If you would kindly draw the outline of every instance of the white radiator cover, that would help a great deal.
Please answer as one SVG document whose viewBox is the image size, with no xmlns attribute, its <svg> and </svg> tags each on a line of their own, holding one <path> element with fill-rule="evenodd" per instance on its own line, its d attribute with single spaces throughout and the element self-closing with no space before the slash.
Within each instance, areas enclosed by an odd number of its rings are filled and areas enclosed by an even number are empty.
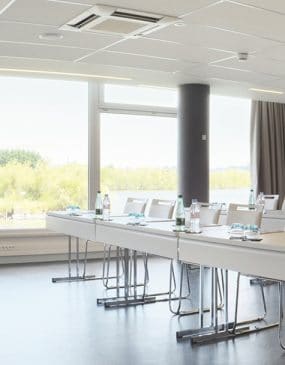
<svg viewBox="0 0 285 365">
<path fill-rule="evenodd" d="M 68 237 L 61 235 L 49 234 L 45 233 L 41 235 L 31 235 L 23 233 L 22 235 L 18 234 L 10 235 L 6 233 L 5 235 L 0 235 L 0 264 L 5 263 L 45 261 L 55 261 L 67 259 Z M 89 245 L 89 257 L 102 257 L 101 253 L 103 250 L 103 245 L 100 243 L 91 242 Z M 80 240 L 80 252 L 84 253 L 85 244 L 85 240 Z M 75 238 L 72 241 L 72 251 L 75 252 Z"/>
</svg>

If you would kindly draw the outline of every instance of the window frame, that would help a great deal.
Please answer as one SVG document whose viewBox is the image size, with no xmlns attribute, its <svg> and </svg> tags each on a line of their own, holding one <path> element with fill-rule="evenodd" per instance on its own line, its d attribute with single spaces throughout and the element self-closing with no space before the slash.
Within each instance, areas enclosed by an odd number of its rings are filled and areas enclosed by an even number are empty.
<svg viewBox="0 0 285 365">
<path fill-rule="evenodd" d="M 88 196 L 89 202 L 89 209 L 94 209 L 96 195 L 96 191 L 100 189 L 100 173 L 101 169 L 100 142 L 100 117 L 101 113 L 120 114 L 136 115 L 145 116 L 164 117 L 177 118 L 177 108 L 160 107 L 129 104 L 108 103 L 104 101 L 104 83 L 99 84 L 93 81 L 89 81 L 89 88 L 90 92 L 89 99 L 89 129 L 94 137 L 90 136 L 89 143 L 89 181 L 88 180 L 90 196 Z"/>
</svg>

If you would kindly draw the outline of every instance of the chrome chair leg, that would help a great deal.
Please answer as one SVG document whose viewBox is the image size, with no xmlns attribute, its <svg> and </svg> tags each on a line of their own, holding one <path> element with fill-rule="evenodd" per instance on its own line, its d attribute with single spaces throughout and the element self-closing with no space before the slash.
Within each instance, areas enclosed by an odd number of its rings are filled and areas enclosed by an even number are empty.
<svg viewBox="0 0 285 365">
<path fill-rule="evenodd" d="M 180 277 L 180 283 L 178 299 L 178 304 L 176 309 L 173 309 L 172 302 L 172 297 L 173 291 L 172 286 L 173 278 L 175 277 L 174 273 L 173 260 L 171 260 L 170 265 L 170 269 L 169 288 L 169 299 L 168 304 L 169 302 L 169 308 L 170 312 L 176 315 L 178 315 L 181 313 L 182 297 L 183 283 L 184 271 L 186 267 L 186 271 L 187 271 L 186 264 L 182 263 L 181 262 Z M 187 274 L 186 274 L 187 276 L 189 275 Z"/>
<path fill-rule="evenodd" d="M 282 349 L 285 350 L 285 345 L 282 340 L 281 335 L 282 326 L 283 314 L 283 299 L 285 286 L 284 288 L 284 282 L 279 282 L 279 326 L 278 333 L 279 343 Z"/>
<path fill-rule="evenodd" d="M 186 275 L 187 281 L 188 293 L 189 297 L 191 295 L 191 291 L 190 276 L 190 270 L 188 265 L 186 265 Z M 174 277 L 175 279 L 175 276 Z"/>
<path fill-rule="evenodd" d="M 238 323 L 238 308 L 239 300 L 240 280 L 240 273 L 238 273 L 237 278 L 236 296 L 235 311 L 233 326 L 232 330 L 235 332 L 236 327 Z M 252 319 L 253 320 L 246 321 L 243 323 L 248 323 L 264 320 L 267 314 L 267 307 L 265 298 L 264 289 L 262 281 L 260 282 L 260 286 L 262 298 L 263 307 L 264 311 L 263 316 Z"/>
<path fill-rule="evenodd" d="M 235 310 L 233 326 L 232 330 L 234 333 L 237 325 L 238 313 L 239 292 L 240 280 L 240 272 L 238 272 L 237 277 L 237 282 L 236 293 Z"/>
<path fill-rule="evenodd" d="M 146 270 L 147 280 L 147 284 L 149 281 L 149 276 L 148 261 L 148 255 L 149 254 L 145 253 L 146 261 Z"/>
<path fill-rule="evenodd" d="M 264 289 L 264 285 L 262 281 L 260 284 L 260 286 L 261 292 L 263 304 L 264 312 L 263 318 L 265 318 L 267 314 L 267 307 L 265 298 Z"/>
<path fill-rule="evenodd" d="M 102 274 L 103 281 L 105 279 L 105 275 L 106 263 L 106 254 L 107 246 L 104 242 L 103 258 Z"/>
<path fill-rule="evenodd" d="M 103 284 L 106 288 L 106 289 L 110 288 L 108 287 L 109 279 L 110 263 L 111 255 L 111 246 L 109 246 L 108 249 L 107 260 L 105 264 L 103 280 Z M 106 277 L 105 274 L 105 270 L 106 272 Z M 107 270 L 106 268 L 107 265 Z M 105 254 L 104 255 L 105 257 Z"/>
<path fill-rule="evenodd" d="M 83 276 L 84 279 L 86 276 L 86 270 L 87 262 L 88 246 L 89 241 L 88 239 L 85 243 L 85 248 L 84 261 Z"/>
<path fill-rule="evenodd" d="M 223 296 L 224 290 L 223 285 L 223 274 L 221 270 L 219 276 L 219 271 L 218 269 L 216 275 L 217 285 L 217 289 L 219 297 L 220 303 L 219 302 L 219 307 L 222 307 L 223 305 Z M 222 280 L 221 278 L 220 280 L 220 276 L 221 275 Z"/>
</svg>

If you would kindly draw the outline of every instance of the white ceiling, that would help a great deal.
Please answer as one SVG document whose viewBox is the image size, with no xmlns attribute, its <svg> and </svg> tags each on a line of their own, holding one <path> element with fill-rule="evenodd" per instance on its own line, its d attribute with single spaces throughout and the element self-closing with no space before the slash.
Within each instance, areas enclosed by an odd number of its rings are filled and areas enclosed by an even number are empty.
<svg viewBox="0 0 285 365">
<path fill-rule="evenodd" d="M 72 0 L 0 0 L 0 72 L 12 74 L 14 69 L 25 70 L 47 71 L 57 73 L 73 73 L 88 77 L 95 75 L 119 77 L 129 79 L 128 83 L 173 86 L 183 83 L 194 82 L 209 83 L 216 93 L 285 101 L 285 0 L 154 0 L 139 1 L 135 0 Z M 102 4 L 179 17 L 186 24 L 181 27 L 172 25 L 139 38 L 132 39 L 110 34 L 65 31 L 58 29 L 64 24 L 96 4 Z M 284 91 L 284 95 L 261 94 L 250 92 L 249 88 L 273 89 L 279 91 Z M 46 40 L 40 39 L 39 34 L 59 32 L 63 35 L 62 39 Z M 236 52 L 249 52 L 249 59 L 244 62 L 238 61 Z"/>
</svg>

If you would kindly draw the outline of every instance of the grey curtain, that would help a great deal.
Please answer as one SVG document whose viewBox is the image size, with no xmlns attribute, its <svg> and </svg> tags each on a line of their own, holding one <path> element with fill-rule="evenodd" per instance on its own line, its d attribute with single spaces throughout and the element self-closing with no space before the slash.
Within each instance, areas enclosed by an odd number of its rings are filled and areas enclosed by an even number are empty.
<svg viewBox="0 0 285 365">
<path fill-rule="evenodd" d="M 252 101 L 251 118 L 251 165 L 252 179 L 256 193 L 263 192 L 266 194 L 280 194 L 279 204 L 281 205 L 283 201 L 285 193 L 285 104 L 260 101 Z"/>
</svg>

